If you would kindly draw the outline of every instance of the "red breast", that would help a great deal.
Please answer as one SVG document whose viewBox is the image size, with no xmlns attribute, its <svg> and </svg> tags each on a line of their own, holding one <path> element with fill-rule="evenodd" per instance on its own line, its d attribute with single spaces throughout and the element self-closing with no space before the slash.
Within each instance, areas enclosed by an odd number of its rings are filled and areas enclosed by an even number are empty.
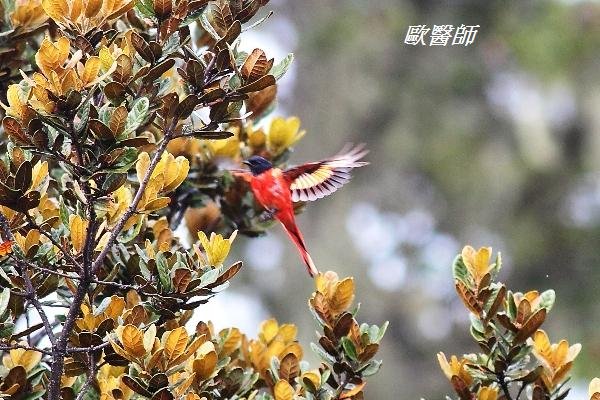
<svg viewBox="0 0 600 400">
<path fill-rule="evenodd" d="M 289 184 L 285 179 L 280 169 L 276 168 L 273 168 L 259 175 L 252 177 L 251 186 L 256 198 L 260 204 L 267 209 L 283 210 L 292 207 L 290 188 Z"/>
</svg>

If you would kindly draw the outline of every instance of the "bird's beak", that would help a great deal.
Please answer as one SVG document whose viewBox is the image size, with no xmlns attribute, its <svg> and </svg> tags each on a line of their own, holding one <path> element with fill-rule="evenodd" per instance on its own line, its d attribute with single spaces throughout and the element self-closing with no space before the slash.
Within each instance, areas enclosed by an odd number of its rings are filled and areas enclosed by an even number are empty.
<svg viewBox="0 0 600 400">
<path fill-rule="evenodd" d="M 242 162 L 242 163 L 248 166 L 250 166 L 250 162 L 246 160 L 245 160 L 243 161 Z"/>
</svg>

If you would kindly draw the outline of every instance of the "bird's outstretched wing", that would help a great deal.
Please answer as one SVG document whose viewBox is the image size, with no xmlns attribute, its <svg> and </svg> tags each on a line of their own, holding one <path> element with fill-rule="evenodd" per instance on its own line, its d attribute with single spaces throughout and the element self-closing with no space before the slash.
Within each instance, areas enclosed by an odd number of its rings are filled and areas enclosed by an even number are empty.
<svg viewBox="0 0 600 400">
<path fill-rule="evenodd" d="M 351 177 L 350 172 L 353 168 L 363 166 L 368 164 L 368 162 L 360 161 L 368 152 L 365 148 L 364 143 L 356 146 L 347 145 L 336 155 L 328 159 L 316 162 L 309 163 L 288 169 L 284 173 L 285 178 L 290 182 L 291 195 L 294 202 L 303 201 L 313 201 L 324 197 L 332 193 L 349 181 Z"/>
</svg>

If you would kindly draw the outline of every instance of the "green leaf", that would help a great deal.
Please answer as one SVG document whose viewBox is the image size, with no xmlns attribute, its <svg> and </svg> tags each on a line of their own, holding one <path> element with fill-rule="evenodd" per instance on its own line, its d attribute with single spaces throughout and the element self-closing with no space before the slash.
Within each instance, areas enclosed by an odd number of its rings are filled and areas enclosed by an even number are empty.
<svg viewBox="0 0 600 400">
<path fill-rule="evenodd" d="M 137 0 L 135 4 L 135 8 L 144 16 L 149 18 L 153 18 L 154 16 L 154 12 L 153 5 L 151 0 Z"/>
<path fill-rule="evenodd" d="M 462 259 L 462 255 L 458 255 L 455 259 L 453 265 L 453 275 L 454 279 L 462 282 L 469 287 L 469 278 L 470 276 L 467 268 Z"/>
<path fill-rule="evenodd" d="M 383 338 L 389 325 L 389 321 L 387 321 L 379 328 L 379 332 L 377 337 L 374 343 L 379 343 Z"/>
<path fill-rule="evenodd" d="M 125 127 L 123 133 L 119 136 L 125 137 L 134 132 L 143 122 L 147 116 L 149 107 L 149 101 L 147 97 L 142 97 L 137 99 L 133 105 L 127 116 Z"/>
<path fill-rule="evenodd" d="M 22 398 L 24 400 L 33 400 L 41 398 L 47 392 L 44 390 L 40 391 L 33 392 L 29 394 Z"/>
<path fill-rule="evenodd" d="M 554 290 L 550 289 L 545 291 L 540 295 L 540 307 L 546 308 L 548 312 L 549 311 L 551 310 L 554 304 L 556 296 Z"/>
<path fill-rule="evenodd" d="M 168 264 L 163 252 L 158 252 L 156 256 L 156 263 L 157 269 L 159 276 L 159 278 L 161 285 L 165 291 L 170 292 L 172 288 L 169 270 Z"/>
<path fill-rule="evenodd" d="M 204 30 L 217 41 L 221 39 L 221 38 L 217 32 L 215 31 L 213 27 L 210 23 L 207 16 L 207 12 L 205 12 L 201 15 L 200 19 L 200 23 Z"/>
<path fill-rule="evenodd" d="M 14 332 L 14 330 L 15 326 L 13 322 L 7 319 L 7 320 L 1 323 L 0 324 L 0 337 L 2 338 L 11 337 Z"/>
<path fill-rule="evenodd" d="M 67 227 L 69 226 L 69 212 L 63 200 L 62 196 L 61 196 L 59 204 L 59 214 L 62 224 Z"/>
<path fill-rule="evenodd" d="M 221 272 L 220 268 L 216 268 L 208 271 L 202 274 L 200 287 L 204 287 L 211 284 L 215 282 L 219 276 Z"/>
<path fill-rule="evenodd" d="M 355 346 L 352 341 L 348 338 L 347 337 L 343 337 L 341 341 L 344 352 L 348 358 L 349 358 L 354 361 L 358 360 L 357 352 Z"/>
<path fill-rule="evenodd" d="M 131 167 L 136 163 L 138 155 L 137 149 L 133 147 L 125 147 L 124 151 L 119 158 L 110 168 L 111 171 L 117 173 L 124 173 L 128 172 Z"/>
<path fill-rule="evenodd" d="M 310 346 L 313 352 L 317 354 L 321 359 L 327 363 L 331 364 L 335 363 L 335 359 L 321 348 L 320 346 L 312 342 L 311 341 Z"/>
<path fill-rule="evenodd" d="M 273 75 L 277 81 L 278 80 L 287 72 L 287 71 L 291 65 L 294 59 L 294 53 L 290 53 L 285 57 L 278 63 L 274 65 L 273 66 L 269 72 L 269 74 Z"/>
<path fill-rule="evenodd" d="M 8 306 L 10 298 L 10 288 L 6 287 L 8 288 L 4 288 L 0 294 L 0 316 L 4 314 Z"/>
<path fill-rule="evenodd" d="M 80 135 L 83 131 L 89 119 L 90 110 L 91 102 L 85 102 L 80 108 L 77 113 L 78 118 L 74 119 L 74 127 L 77 134 Z"/>
<path fill-rule="evenodd" d="M 368 363 L 366 368 L 362 370 L 361 375 L 364 377 L 368 377 L 376 374 L 379 370 L 382 364 L 382 361 L 378 360 L 374 360 Z"/>
</svg>

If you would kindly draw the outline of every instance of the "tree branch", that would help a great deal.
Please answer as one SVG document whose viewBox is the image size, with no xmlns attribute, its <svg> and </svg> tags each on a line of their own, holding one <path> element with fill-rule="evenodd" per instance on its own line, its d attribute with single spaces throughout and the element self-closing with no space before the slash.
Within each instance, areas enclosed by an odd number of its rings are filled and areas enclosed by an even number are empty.
<svg viewBox="0 0 600 400">
<path fill-rule="evenodd" d="M 73 328 L 82 303 L 91 283 L 93 283 L 93 277 L 101 267 L 108 253 L 113 245 L 128 219 L 134 214 L 148 184 L 151 176 L 162 155 L 166 149 L 168 143 L 172 137 L 177 123 L 175 118 L 166 131 L 162 141 L 156 150 L 146 173 L 130 205 L 125 212 L 120 218 L 112 231 L 106 244 L 100 253 L 88 268 L 83 269 L 84 275 L 80 281 L 65 320 L 62 331 L 58 339 L 56 346 L 53 346 L 53 362 L 51 368 L 50 380 L 48 390 L 48 396 L 47 400 L 58 400 L 60 397 L 60 381 L 64 368 L 64 360 L 67 350 L 68 335 Z M 85 246 L 84 253 L 93 251 L 90 246 Z M 91 235 L 86 236 L 86 244 L 88 244 L 88 239 Z M 90 255 L 84 255 L 84 260 Z M 93 203 L 88 205 L 93 207 Z"/>
</svg>

